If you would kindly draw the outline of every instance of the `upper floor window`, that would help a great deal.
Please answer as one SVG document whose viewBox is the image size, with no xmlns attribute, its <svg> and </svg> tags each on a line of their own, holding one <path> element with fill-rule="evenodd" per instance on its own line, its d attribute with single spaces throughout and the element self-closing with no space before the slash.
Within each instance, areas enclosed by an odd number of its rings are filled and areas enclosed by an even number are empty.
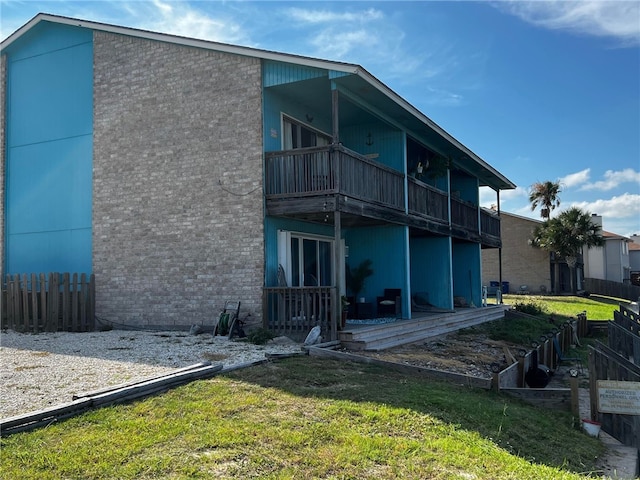
<svg viewBox="0 0 640 480">
<path fill-rule="evenodd" d="M 331 142 L 331 137 L 322 132 L 291 118 L 283 115 L 282 119 L 283 123 L 283 133 L 282 137 L 283 145 L 283 150 L 288 150 L 300 148 L 329 145 Z"/>
</svg>

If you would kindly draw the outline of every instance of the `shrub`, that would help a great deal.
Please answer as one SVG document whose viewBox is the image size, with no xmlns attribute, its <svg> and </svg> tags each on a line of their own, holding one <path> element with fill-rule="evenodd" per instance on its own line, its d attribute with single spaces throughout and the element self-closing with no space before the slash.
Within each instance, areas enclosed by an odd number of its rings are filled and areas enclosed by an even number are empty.
<svg viewBox="0 0 640 480">
<path fill-rule="evenodd" d="M 259 328 L 252 331 L 247 335 L 247 340 L 252 343 L 258 345 L 263 345 L 267 343 L 267 342 L 275 337 L 275 334 L 271 331 L 267 329 L 263 328 Z"/>
<path fill-rule="evenodd" d="M 549 312 L 546 307 L 542 304 L 529 300 L 527 301 L 519 302 L 519 301 L 514 304 L 514 309 L 519 312 L 531 315 L 545 315 Z"/>
</svg>

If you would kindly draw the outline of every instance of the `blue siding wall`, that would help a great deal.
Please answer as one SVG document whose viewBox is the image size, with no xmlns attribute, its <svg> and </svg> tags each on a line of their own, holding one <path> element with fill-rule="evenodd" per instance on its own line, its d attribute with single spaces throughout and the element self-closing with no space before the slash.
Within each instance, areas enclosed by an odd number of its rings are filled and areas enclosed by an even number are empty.
<svg viewBox="0 0 640 480">
<path fill-rule="evenodd" d="M 460 194 L 460 198 L 477 205 L 479 202 L 479 184 L 477 178 L 473 177 L 458 175 L 452 175 L 451 180 L 451 191 L 453 192 L 458 191 Z"/>
<path fill-rule="evenodd" d="M 408 277 L 408 267 L 406 262 L 408 245 L 406 228 L 402 226 L 387 226 L 353 229 L 346 230 L 345 235 L 346 245 L 350 247 L 347 262 L 350 267 L 355 268 L 365 259 L 370 259 L 372 263 L 371 268 L 375 273 L 366 280 L 364 290 L 359 293 L 359 297 L 365 297 L 366 301 L 376 303 L 376 296 L 383 296 L 385 288 L 401 288 L 403 295 L 403 316 L 406 316 L 408 301 L 407 281 Z"/>
<path fill-rule="evenodd" d="M 8 62 L 7 86 L 6 247 L 6 273 L 21 273 L 63 271 L 91 273 L 92 269 L 91 227 L 92 179 L 93 57 L 92 32 L 84 29 L 43 22 L 6 50 Z"/>
<path fill-rule="evenodd" d="M 411 284 L 412 294 L 426 292 L 432 305 L 442 308 L 453 309 L 452 296 L 451 260 L 451 242 L 449 237 L 430 237 L 426 238 L 412 238 L 410 242 L 411 254 Z"/>
<path fill-rule="evenodd" d="M 376 154 L 379 156 L 374 160 L 404 173 L 405 169 L 405 137 L 403 132 L 391 129 L 387 126 L 381 123 L 379 124 L 360 125 L 348 127 L 342 127 L 340 133 L 340 140 L 346 147 L 364 155 L 371 154 Z M 372 145 L 366 145 L 369 141 Z"/>
<path fill-rule="evenodd" d="M 465 298 L 468 303 L 472 301 L 475 306 L 481 306 L 481 263 L 480 256 L 481 248 L 478 243 L 453 243 L 453 274 L 454 296 L 460 296 Z"/>
<path fill-rule="evenodd" d="M 298 103 L 294 103 L 266 88 L 264 95 L 264 139 L 265 151 L 277 151 L 282 149 L 281 113 L 283 113 L 305 124 L 330 136 L 332 133 L 331 116 L 324 115 L 320 112 Z M 313 122 L 309 123 L 306 119 L 307 114 L 313 117 Z"/>
<path fill-rule="evenodd" d="M 277 246 L 277 231 L 281 230 L 318 235 L 334 238 L 334 230 L 333 225 L 324 225 L 274 217 L 265 217 L 265 259 L 266 263 L 265 268 L 265 285 L 270 286 L 277 286 L 278 253 Z"/>
</svg>

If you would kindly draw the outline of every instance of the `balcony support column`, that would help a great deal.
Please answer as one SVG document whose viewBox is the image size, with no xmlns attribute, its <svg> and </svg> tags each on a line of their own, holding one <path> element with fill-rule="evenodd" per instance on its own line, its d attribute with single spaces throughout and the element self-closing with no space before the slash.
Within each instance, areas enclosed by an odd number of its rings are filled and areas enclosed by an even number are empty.
<svg viewBox="0 0 640 480">
<path fill-rule="evenodd" d="M 340 143 L 339 134 L 339 93 L 337 89 L 333 87 L 332 94 L 332 143 L 336 145 Z"/>
<path fill-rule="evenodd" d="M 500 246 L 498 250 L 499 275 L 499 288 L 502 292 L 502 235 L 501 228 L 502 222 L 500 222 Z M 497 210 L 498 216 L 500 219 L 500 211 L 501 213 L 500 204 L 500 191 L 498 188 L 497 192 Z M 500 296 L 500 303 L 503 304 L 502 296 Z"/>
<path fill-rule="evenodd" d="M 333 290 L 335 298 L 331 298 L 331 340 L 337 340 L 337 326 L 341 323 L 342 309 L 342 304 L 340 296 L 340 292 L 344 291 L 341 284 L 344 277 L 342 274 L 344 260 L 341 245 L 341 212 L 336 208 L 334 211 L 334 239 L 333 260 L 334 266 L 333 270 L 334 274 L 334 279 L 333 283 L 335 287 Z"/>
</svg>

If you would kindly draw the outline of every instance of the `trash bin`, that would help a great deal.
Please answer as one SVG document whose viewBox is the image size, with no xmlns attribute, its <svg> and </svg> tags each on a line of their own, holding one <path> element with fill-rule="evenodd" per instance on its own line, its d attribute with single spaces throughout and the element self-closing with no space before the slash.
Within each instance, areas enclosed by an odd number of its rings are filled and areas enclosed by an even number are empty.
<svg viewBox="0 0 640 480">
<path fill-rule="evenodd" d="M 509 282 L 507 281 L 503 281 L 502 284 L 502 294 L 508 294 L 509 292 Z"/>
<path fill-rule="evenodd" d="M 498 281 L 490 281 L 490 286 L 493 287 L 498 287 L 500 286 L 500 282 Z"/>
</svg>

